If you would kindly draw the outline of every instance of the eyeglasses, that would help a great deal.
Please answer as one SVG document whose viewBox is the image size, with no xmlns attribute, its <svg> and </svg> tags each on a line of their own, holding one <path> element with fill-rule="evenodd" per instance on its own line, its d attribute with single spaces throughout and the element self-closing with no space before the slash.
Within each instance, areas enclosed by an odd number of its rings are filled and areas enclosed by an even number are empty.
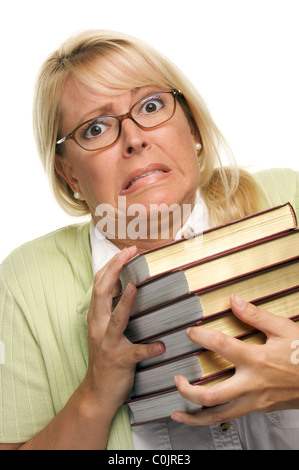
<svg viewBox="0 0 299 470">
<path fill-rule="evenodd" d="M 69 134 L 56 142 L 56 148 L 60 145 L 68 140 L 72 139 L 82 148 L 88 151 L 99 150 L 110 146 L 115 143 L 121 133 L 121 126 L 124 119 L 131 119 L 135 124 L 141 128 L 148 129 L 157 127 L 165 123 L 173 117 L 176 109 L 176 98 L 181 95 L 181 91 L 173 89 L 172 90 L 157 92 L 149 95 L 136 102 L 131 108 L 128 113 L 117 116 L 109 115 L 93 118 L 81 124 L 77 127 Z"/>
</svg>

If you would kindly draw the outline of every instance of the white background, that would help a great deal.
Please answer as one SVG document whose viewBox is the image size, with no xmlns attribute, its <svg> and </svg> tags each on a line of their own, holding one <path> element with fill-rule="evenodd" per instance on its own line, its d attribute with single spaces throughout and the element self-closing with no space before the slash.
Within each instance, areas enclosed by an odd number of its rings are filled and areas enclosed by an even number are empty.
<svg viewBox="0 0 299 470">
<path fill-rule="evenodd" d="M 289 167 L 299 170 L 299 26 L 299 0 L 140 0 L 64 0 L 47 2 L 40 0 L 16 0 L 2 2 L 0 35 L 1 39 L 0 184 L 1 222 L 0 261 L 13 249 L 22 243 L 74 221 L 64 214 L 53 199 L 39 161 L 32 136 L 31 117 L 33 87 L 38 68 L 50 52 L 57 48 L 62 41 L 72 33 L 89 28 L 113 29 L 132 34 L 150 43 L 174 61 L 196 85 L 204 98 L 218 126 L 228 141 L 239 164 L 253 170 L 274 167 Z"/>
</svg>

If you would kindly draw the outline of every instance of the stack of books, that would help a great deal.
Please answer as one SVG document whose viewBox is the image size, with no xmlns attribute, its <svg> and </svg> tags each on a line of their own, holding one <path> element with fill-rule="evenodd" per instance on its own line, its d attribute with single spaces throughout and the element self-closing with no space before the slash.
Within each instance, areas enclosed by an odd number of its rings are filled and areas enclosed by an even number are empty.
<svg viewBox="0 0 299 470">
<path fill-rule="evenodd" d="M 168 244 L 136 256 L 124 266 L 120 278 L 124 289 L 131 280 L 137 287 L 137 295 L 125 334 L 133 343 L 163 342 L 166 348 L 164 353 L 158 357 L 145 360 L 138 364 L 133 390 L 128 401 L 132 414 L 133 425 L 167 419 L 177 410 L 191 412 L 200 408 L 181 397 L 174 384 L 174 375 L 182 374 L 194 385 L 209 385 L 225 379 L 234 373 L 234 365 L 212 351 L 205 350 L 189 340 L 185 333 L 188 327 L 197 325 L 220 331 L 250 343 L 265 343 L 265 335 L 237 319 L 230 310 L 230 297 L 233 293 L 277 315 L 288 317 L 295 321 L 299 320 L 299 232 L 295 213 L 292 205 L 288 203 L 207 231 L 202 234 Z"/>
</svg>

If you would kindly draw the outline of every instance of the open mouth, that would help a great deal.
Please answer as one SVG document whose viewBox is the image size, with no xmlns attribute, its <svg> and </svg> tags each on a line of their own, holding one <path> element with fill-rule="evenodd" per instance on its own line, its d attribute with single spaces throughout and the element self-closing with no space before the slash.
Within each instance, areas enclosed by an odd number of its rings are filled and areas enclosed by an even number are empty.
<svg viewBox="0 0 299 470">
<path fill-rule="evenodd" d="M 124 182 L 123 189 L 122 187 L 121 193 L 123 193 L 130 190 L 132 187 L 137 188 L 144 184 L 150 184 L 155 182 L 163 178 L 166 174 L 170 172 L 170 169 L 160 164 L 156 164 L 154 165 L 150 165 L 145 168 L 141 168 L 130 174 L 128 178 Z"/>
<path fill-rule="evenodd" d="M 144 178 L 149 175 L 156 173 L 166 173 L 166 171 L 162 170 L 152 170 L 147 172 L 146 172 L 143 174 L 132 179 L 129 183 L 125 189 L 129 189 L 136 181 L 142 178 Z"/>
</svg>

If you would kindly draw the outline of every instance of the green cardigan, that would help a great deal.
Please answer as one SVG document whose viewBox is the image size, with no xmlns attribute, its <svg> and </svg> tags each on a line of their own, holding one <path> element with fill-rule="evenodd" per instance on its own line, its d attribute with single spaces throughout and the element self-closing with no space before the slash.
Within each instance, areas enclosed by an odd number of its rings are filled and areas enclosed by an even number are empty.
<svg viewBox="0 0 299 470">
<path fill-rule="evenodd" d="M 2 263 L 0 273 L 0 340 L 5 351 L 5 360 L 0 361 L 0 443 L 15 443 L 27 441 L 44 428 L 65 405 L 69 398 L 85 377 L 88 361 L 87 326 L 86 320 L 93 286 L 93 279 L 89 233 L 89 224 L 66 227 L 24 245 L 17 249 Z M 265 192 L 266 198 L 261 209 L 281 204 L 290 201 L 299 215 L 299 173 L 289 170 L 273 170 L 257 173 L 255 177 Z M 108 449 L 133 449 L 127 406 L 122 406 L 117 413 L 111 426 Z"/>
</svg>

